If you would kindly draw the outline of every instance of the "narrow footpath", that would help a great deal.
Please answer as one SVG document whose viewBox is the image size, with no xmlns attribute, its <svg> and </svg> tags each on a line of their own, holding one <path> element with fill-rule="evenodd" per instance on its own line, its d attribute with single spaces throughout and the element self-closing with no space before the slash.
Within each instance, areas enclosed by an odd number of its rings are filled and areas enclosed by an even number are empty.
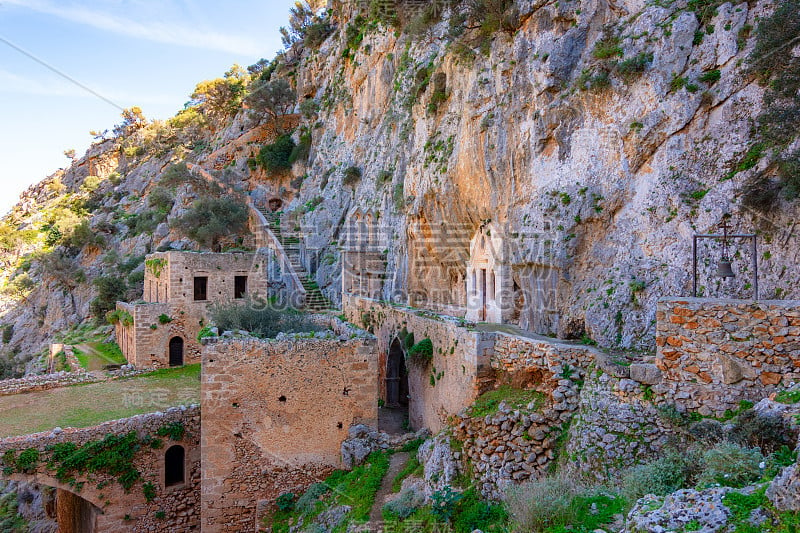
<svg viewBox="0 0 800 533">
<path fill-rule="evenodd" d="M 392 489 L 393 481 L 405 466 L 410 458 L 410 452 L 396 452 L 390 458 L 390 462 L 389 467 L 376 494 L 373 506 L 371 510 L 369 520 L 370 530 L 374 532 L 382 530 L 382 510 L 386 497 L 393 493 Z"/>
</svg>

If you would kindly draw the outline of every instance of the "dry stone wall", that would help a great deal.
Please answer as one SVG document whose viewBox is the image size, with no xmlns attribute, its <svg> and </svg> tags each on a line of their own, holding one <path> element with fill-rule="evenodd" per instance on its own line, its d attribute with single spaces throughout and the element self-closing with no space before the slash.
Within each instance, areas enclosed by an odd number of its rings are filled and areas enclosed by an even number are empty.
<svg viewBox="0 0 800 533">
<path fill-rule="evenodd" d="M 341 466 L 340 449 L 351 425 L 360 423 L 375 426 L 377 422 L 377 359 L 375 338 L 363 332 L 359 335 L 342 325 L 329 335 L 297 335 L 279 340 L 236 339 L 212 341 L 205 347 L 202 358 L 202 378 L 203 430 L 202 434 L 203 486 L 202 504 L 203 531 L 212 532 L 253 530 L 262 514 L 268 511 L 277 497 L 284 492 L 301 492 L 311 483 L 320 480 L 333 469 Z"/>
<path fill-rule="evenodd" d="M 601 481 L 607 480 L 623 469 L 656 457 L 670 439 L 677 435 L 673 425 L 658 410 L 653 393 L 647 386 L 630 379 L 612 376 L 598 369 L 587 372 L 584 384 L 580 392 L 578 408 L 570 425 L 564 448 L 564 459 L 568 469 L 578 473 L 584 478 L 589 477 Z"/>
<path fill-rule="evenodd" d="M 94 513 L 94 530 L 111 533 L 138 532 L 158 532 L 171 533 L 199 531 L 200 521 L 200 410 L 197 406 L 172 408 L 164 412 L 152 413 L 104 423 L 94 427 L 79 429 L 67 428 L 31 435 L 0 439 L 0 457 L 12 450 L 17 457 L 22 450 L 38 450 L 39 459 L 31 469 L 23 472 L 3 460 L 2 479 L 40 484 L 75 494 L 90 503 L 99 511 Z M 129 491 L 124 490 L 115 477 L 100 473 L 78 472 L 74 484 L 56 479 L 56 473 L 48 465 L 54 444 L 72 443 L 78 446 L 102 439 L 109 434 L 123 436 L 133 431 L 140 437 L 156 437 L 159 430 L 169 424 L 179 424 L 184 428 L 183 436 L 178 440 L 160 436 L 163 445 L 157 448 L 142 445 L 133 458 L 133 464 L 142 476 Z M 165 486 L 164 453 L 172 445 L 182 445 L 185 451 L 184 482 L 169 487 Z M 155 490 L 155 496 L 148 502 L 143 489 L 143 483 L 152 483 Z"/>
<path fill-rule="evenodd" d="M 720 415 L 727 409 L 735 409 L 741 400 L 757 401 L 772 392 L 800 380 L 800 301 L 758 301 L 685 298 L 660 299 L 657 309 L 657 366 L 663 373 L 663 382 L 653 387 L 655 391 L 687 409 L 696 410 L 705 415 Z"/>
<path fill-rule="evenodd" d="M 128 377 L 142 373 L 128 366 L 126 366 L 118 370 L 103 373 L 97 372 L 90 373 L 82 370 L 78 372 L 70 372 L 62 371 L 54 373 L 39 375 L 32 375 L 14 379 L 0 380 L 0 396 L 11 395 L 46 390 L 80 384 L 94 383 Z"/>
<path fill-rule="evenodd" d="M 557 449 L 562 429 L 568 426 L 573 413 L 578 408 L 579 379 L 583 372 L 576 370 L 572 379 L 556 379 L 555 388 L 549 390 L 543 406 L 538 406 L 533 402 L 515 409 L 505 402 L 501 402 L 496 412 L 482 417 L 472 417 L 469 411 L 462 412 L 455 433 L 456 437 L 463 441 L 463 454 L 473 466 L 473 476 L 478 479 L 482 493 L 487 497 L 499 499 L 504 488 L 510 484 L 538 478 L 545 473 L 553 460 L 557 458 Z M 545 388 L 552 384 L 546 383 L 539 388 Z"/>
</svg>

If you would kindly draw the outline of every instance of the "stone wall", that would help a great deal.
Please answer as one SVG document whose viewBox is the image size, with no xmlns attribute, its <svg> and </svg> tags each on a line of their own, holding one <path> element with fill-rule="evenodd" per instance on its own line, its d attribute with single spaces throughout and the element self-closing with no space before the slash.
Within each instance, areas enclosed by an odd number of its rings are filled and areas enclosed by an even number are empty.
<svg viewBox="0 0 800 533">
<path fill-rule="evenodd" d="M 509 385 L 515 389 L 536 390 L 544 396 L 543 405 L 512 406 L 504 401 L 493 414 L 475 418 L 470 410 L 461 412 L 455 435 L 464 442 L 463 449 L 473 468 L 473 475 L 480 483 L 481 492 L 488 497 L 500 498 L 503 490 L 508 484 L 521 482 L 545 474 L 558 453 L 559 438 L 569 425 L 572 416 L 578 407 L 582 382 L 597 356 L 597 350 L 586 346 L 550 340 L 533 335 L 526 337 L 498 331 L 492 333 L 494 341 L 491 367 L 494 371 L 491 386 Z"/>
<path fill-rule="evenodd" d="M 1 479 L 34 483 L 75 494 L 94 507 L 94 531 L 117 533 L 140 531 L 172 533 L 199 530 L 200 518 L 200 412 L 197 406 L 170 409 L 163 413 L 146 414 L 104 423 L 94 427 L 79 429 L 58 429 L 45 433 L 0 439 L 0 458 L 13 449 L 15 456 L 27 449 L 39 450 L 39 460 L 31 470 L 22 473 L 3 459 L 3 468 L 13 468 L 13 474 L 0 473 Z M 133 457 L 133 464 L 142 476 L 127 492 L 114 477 L 101 473 L 80 472 L 75 474 L 75 483 L 57 479 L 56 474 L 48 465 L 52 445 L 69 442 L 80 446 L 88 442 L 100 440 L 111 434 L 122 436 L 134 431 L 140 437 L 155 437 L 160 428 L 173 423 L 181 423 L 184 429 L 184 436 L 176 442 L 167 437 L 160 437 L 163 446 L 155 448 L 143 444 Z M 185 450 L 185 483 L 165 487 L 164 452 L 173 445 L 182 445 Z M 155 487 L 155 496 L 149 503 L 144 495 L 143 484 L 150 482 Z"/>
<path fill-rule="evenodd" d="M 194 306 L 203 311 L 208 302 L 222 302 L 234 300 L 234 282 L 236 276 L 247 276 L 247 295 L 266 297 L 268 292 L 268 269 L 269 257 L 261 254 L 247 253 L 204 253 L 171 251 L 149 254 L 146 261 L 143 299 L 147 302 L 156 303 L 182 304 L 188 309 Z M 195 300 L 194 281 L 196 277 L 207 277 L 206 299 Z"/>
<path fill-rule="evenodd" d="M 657 364 L 665 380 L 653 389 L 687 409 L 697 410 L 702 414 L 721 414 L 727 409 L 737 409 L 740 400 L 757 401 L 772 392 L 793 382 L 800 381 L 800 301 L 759 301 L 682 298 L 667 298 L 659 301 L 657 308 Z"/>
<path fill-rule="evenodd" d="M 502 373 L 513 375 L 527 372 L 542 373 L 550 378 L 572 368 L 587 369 L 597 358 L 599 351 L 588 346 L 543 338 L 533 335 L 525 337 L 497 332 L 495 334 L 494 353 L 491 359 L 492 368 Z"/>
<path fill-rule="evenodd" d="M 158 303 L 130 304 L 118 302 L 117 309 L 129 312 L 133 318 L 133 324 L 126 326 L 119 322 L 116 326 L 116 334 L 119 345 L 128 362 L 139 368 L 161 368 L 169 366 L 169 340 L 179 336 L 183 342 L 183 364 L 199 363 L 200 345 L 196 339 L 207 319 L 205 311 L 194 307 L 187 309 L 182 304 Z M 163 325 L 159 319 L 163 314 L 171 320 Z"/>
<path fill-rule="evenodd" d="M 433 345 L 433 359 L 429 364 L 421 365 L 412 362 L 408 363 L 409 393 L 409 417 L 411 426 L 415 429 L 427 428 L 435 433 L 446 427 L 450 416 L 455 415 L 474 401 L 482 387 L 482 376 L 490 371 L 489 360 L 492 349 L 492 334 L 469 330 L 459 319 L 410 308 L 393 306 L 386 303 L 346 294 L 343 297 L 343 310 L 348 320 L 373 331 L 377 338 L 378 372 L 381 399 L 386 399 L 386 385 L 388 353 L 393 342 L 403 331 L 413 335 L 416 342 L 429 337 Z"/>
<path fill-rule="evenodd" d="M 579 383 L 584 373 L 576 368 L 569 379 L 557 379 L 553 382 L 541 382 L 530 388 L 545 393 L 543 405 L 530 404 L 514 407 L 502 401 L 496 412 L 480 417 L 473 417 L 469 411 L 462 412 L 459 423 L 455 428 L 455 437 L 463 441 L 463 454 L 472 466 L 472 475 L 480 483 L 479 487 L 484 496 L 499 499 L 504 488 L 510 484 L 537 478 L 546 473 L 551 462 L 556 458 L 560 435 L 569 422 L 578 405 Z"/>
<path fill-rule="evenodd" d="M 0 396 L 12 395 L 63 387 L 79 384 L 93 383 L 117 379 L 143 373 L 130 367 L 124 367 L 119 370 L 109 371 L 102 373 L 94 372 L 90 373 L 83 370 L 79 372 L 68 372 L 64 371 L 39 375 L 31 375 L 19 378 L 0 380 Z"/>
<path fill-rule="evenodd" d="M 341 464 L 340 449 L 351 425 L 358 423 L 377 425 L 377 361 L 374 338 L 362 332 L 359 337 L 343 327 L 339 331 L 303 338 L 299 335 L 281 340 L 236 339 L 211 341 L 204 349 L 201 392 L 203 409 L 202 453 L 203 469 L 203 494 L 202 499 L 203 531 L 253 531 L 260 515 L 273 504 L 275 498 L 285 492 L 301 492 L 311 483 L 319 480 Z"/>
</svg>

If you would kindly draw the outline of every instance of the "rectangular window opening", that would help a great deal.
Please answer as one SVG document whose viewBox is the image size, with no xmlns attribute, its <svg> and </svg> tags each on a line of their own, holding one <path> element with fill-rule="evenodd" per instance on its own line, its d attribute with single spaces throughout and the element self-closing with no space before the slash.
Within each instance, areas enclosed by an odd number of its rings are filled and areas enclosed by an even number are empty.
<svg viewBox="0 0 800 533">
<path fill-rule="evenodd" d="M 194 277 L 194 301 L 203 301 L 207 300 L 208 278 L 204 276 Z"/>
<path fill-rule="evenodd" d="M 234 299 L 242 299 L 246 297 L 247 289 L 247 276 L 235 276 L 234 291 Z"/>
</svg>

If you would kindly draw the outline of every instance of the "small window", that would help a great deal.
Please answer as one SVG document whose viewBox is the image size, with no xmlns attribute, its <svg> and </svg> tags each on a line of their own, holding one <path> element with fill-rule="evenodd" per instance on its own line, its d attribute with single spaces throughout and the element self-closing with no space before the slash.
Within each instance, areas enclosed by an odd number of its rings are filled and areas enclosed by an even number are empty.
<svg viewBox="0 0 800 533">
<path fill-rule="evenodd" d="M 168 487 L 183 484 L 185 481 L 185 451 L 183 447 L 179 445 L 175 445 L 166 450 L 164 462 L 165 468 L 165 486 Z"/>
<path fill-rule="evenodd" d="M 208 277 L 194 277 L 194 301 L 202 301 L 207 300 Z"/>
<path fill-rule="evenodd" d="M 247 289 L 247 276 L 235 276 L 234 297 L 236 299 L 241 299 L 246 297 Z"/>
</svg>

